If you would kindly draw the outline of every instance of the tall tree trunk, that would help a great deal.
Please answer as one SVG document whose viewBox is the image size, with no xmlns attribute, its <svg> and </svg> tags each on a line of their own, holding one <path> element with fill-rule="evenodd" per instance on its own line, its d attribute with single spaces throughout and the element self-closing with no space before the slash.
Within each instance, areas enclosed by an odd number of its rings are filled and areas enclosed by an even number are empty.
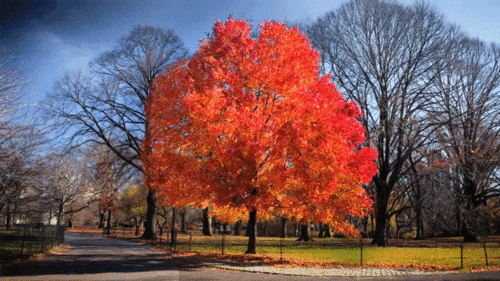
<svg viewBox="0 0 500 281">
<path fill-rule="evenodd" d="M 140 226 L 141 221 L 137 218 L 134 217 L 133 220 L 134 220 L 135 230 L 135 235 L 136 237 L 139 236 L 139 232 Z"/>
<path fill-rule="evenodd" d="M 215 219 L 212 220 L 213 224 L 213 233 L 221 234 L 221 232 L 220 223 Z"/>
<path fill-rule="evenodd" d="M 111 223 L 111 208 L 108 208 L 107 224 L 107 228 L 106 231 L 107 235 L 110 235 Z"/>
<path fill-rule="evenodd" d="M 59 204 L 58 210 L 57 221 L 56 225 L 59 226 L 61 225 L 61 223 L 63 212 L 63 208 L 64 208 L 62 204 L 60 206 Z"/>
<path fill-rule="evenodd" d="M 303 241 L 307 242 L 308 241 L 313 239 L 311 239 L 310 230 L 310 224 L 308 221 L 306 224 L 302 224 L 300 228 L 301 229 L 300 234 L 300 236 L 297 241 Z"/>
<path fill-rule="evenodd" d="M 209 209 L 209 207 L 207 207 L 203 209 L 202 214 L 203 215 L 202 220 L 202 234 L 205 236 L 212 236 L 211 227 L 211 219 L 208 215 Z"/>
<path fill-rule="evenodd" d="M 11 226 L 11 218 L 10 205 L 11 204 L 7 203 L 6 214 L 6 230 L 10 230 Z"/>
<path fill-rule="evenodd" d="M 456 236 L 462 236 L 462 216 L 459 204 L 457 201 L 456 206 L 456 215 L 455 213 L 456 221 Z"/>
<path fill-rule="evenodd" d="M 322 222 L 319 227 L 320 229 L 318 236 L 318 238 L 326 238 L 331 237 L 330 227 L 326 224 L 322 224 Z"/>
<path fill-rule="evenodd" d="M 180 227 L 180 231 L 181 233 L 185 233 L 187 232 L 186 229 L 186 209 L 185 209 L 181 211 L 180 212 L 180 219 L 181 217 L 180 225 L 181 223 Z"/>
<path fill-rule="evenodd" d="M 471 210 L 472 211 L 476 210 L 479 205 L 478 199 L 475 194 L 477 189 L 477 183 L 473 180 L 473 176 L 467 175 L 464 178 L 464 182 L 463 186 L 464 194 L 466 198 L 465 207 L 465 214 L 463 214 L 461 224 L 462 235 L 464 239 L 464 242 L 478 242 L 478 236 L 476 231 L 473 231 L 478 227 L 477 222 L 477 216 L 471 214 Z"/>
<path fill-rule="evenodd" d="M 142 236 L 140 237 L 143 239 L 149 239 L 153 240 L 157 238 L 155 232 L 154 223 L 156 211 L 156 201 L 154 197 L 154 193 L 152 189 L 148 186 L 147 205 L 147 209 L 144 227 L 144 232 Z"/>
<path fill-rule="evenodd" d="M 104 228 L 105 214 L 105 210 L 102 211 L 102 213 L 100 209 L 99 212 L 99 223 L 98 227 L 99 229 L 103 229 Z"/>
<path fill-rule="evenodd" d="M 287 231 L 286 233 L 287 223 L 288 219 L 285 217 L 281 217 L 281 237 L 283 238 L 287 238 Z"/>
<path fill-rule="evenodd" d="M 470 243 L 474 243 L 478 242 L 478 238 L 476 234 L 474 233 L 473 232 L 467 224 L 466 221 L 462 221 L 462 235 L 464 239 L 464 242 Z"/>
<path fill-rule="evenodd" d="M 422 209 L 420 205 L 415 208 L 416 214 L 416 237 L 415 239 L 419 240 L 423 239 L 424 235 L 423 234 L 423 222 Z"/>
<path fill-rule="evenodd" d="M 234 225 L 234 230 L 233 234 L 236 236 L 239 236 L 240 234 L 241 220 L 238 220 Z"/>
<path fill-rule="evenodd" d="M 174 207 L 172 207 L 172 214 L 171 231 L 171 244 L 170 242 L 171 247 L 174 247 L 176 243 L 175 227 L 176 213 L 176 208 Z"/>
<path fill-rule="evenodd" d="M 248 236 L 249 237 L 247 249 L 246 254 L 256 254 L 256 238 L 257 230 L 256 232 L 257 220 L 257 210 L 255 209 L 249 213 L 249 220 L 247 224 L 247 228 Z"/>
<path fill-rule="evenodd" d="M 371 244 L 375 244 L 379 246 L 386 246 L 387 244 L 386 232 L 387 216 L 388 194 L 387 187 L 383 185 L 380 189 L 377 185 L 378 193 L 377 191 L 376 210 L 376 221 L 374 237 Z"/>
<path fill-rule="evenodd" d="M 320 223 L 319 226 L 318 238 L 324 238 L 325 229 L 322 223 Z"/>
</svg>

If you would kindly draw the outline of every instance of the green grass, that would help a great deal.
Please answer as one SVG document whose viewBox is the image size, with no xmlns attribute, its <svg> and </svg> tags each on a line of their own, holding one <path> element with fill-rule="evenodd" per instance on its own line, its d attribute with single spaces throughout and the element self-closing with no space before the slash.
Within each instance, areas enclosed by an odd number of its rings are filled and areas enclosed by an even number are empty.
<svg viewBox="0 0 500 281">
<path fill-rule="evenodd" d="M 424 268 L 447 269 L 461 269 L 461 254 L 459 239 L 449 239 L 445 242 L 441 242 L 437 239 L 416 244 L 409 240 L 408 244 L 414 247 L 376 247 L 368 244 L 372 241 L 366 238 L 363 242 L 363 265 L 406 266 Z M 312 242 L 299 242 L 294 238 L 288 238 L 283 240 L 279 238 L 257 238 L 257 250 L 258 254 L 278 259 L 280 258 L 280 244 L 282 244 L 283 258 L 287 260 L 315 263 L 332 263 L 356 265 L 360 265 L 360 253 L 359 240 L 334 238 L 322 239 L 316 239 Z M 220 254 L 222 247 L 222 236 L 209 237 L 197 236 L 192 237 L 191 246 L 189 242 L 189 236 L 179 235 L 177 249 L 192 252 Z M 472 244 L 464 244 L 464 270 L 486 268 L 485 256 L 482 242 Z M 247 237 L 225 235 L 224 254 L 241 254 L 246 251 Z M 500 247 L 498 242 L 486 243 L 489 267 L 500 267 Z"/>
</svg>

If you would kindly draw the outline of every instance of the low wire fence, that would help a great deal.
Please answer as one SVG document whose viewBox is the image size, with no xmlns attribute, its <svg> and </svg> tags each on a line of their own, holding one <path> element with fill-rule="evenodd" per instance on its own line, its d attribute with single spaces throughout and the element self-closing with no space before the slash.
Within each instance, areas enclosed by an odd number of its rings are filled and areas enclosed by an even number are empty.
<svg viewBox="0 0 500 281">
<path fill-rule="evenodd" d="M 23 225 L 15 225 L 8 230 L 1 230 L 0 235 L 1 242 L 0 249 L 0 263 L 4 263 L 16 259 L 24 259 L 38 253 L 42 253 L 46 252 L 55 246 L 64 243 L 64 236 L 65 230 L 64 226 L 58 226 L 38 224 L 25 224 Z"/>
<path fill-rule="evenodd" d="M 421 240 L 403 239 L 391 240 L 388 247 L 379 247 L 371 244 L 371 239 L 337 238 L 313 238 L 313 241 L 306 242 L 298 241 L 294 238 L 257 237 L 256 247 L 257 253 L 276 261 L 298 260 L 330 264 L 363 266 L 378 265 L 446 269 L 500 267 L 500 237 L 484 237 L 477 243 L 463 243 L 460 238 L 437 238 Z M 188 252 L 232 256 L 242 254 L 247 250 L 248 237 L 219 234 L 211 236 L 203 236 L 198 233 L 182 233 L 175 231 L 176 238 L 172 244 L 171 230 L 157 230 L 157 239 L 153 242 L 156 246 Z M 134 228 L 112 228 L 109 237 L 124 238 L 137 238 Z"/>
</svg>

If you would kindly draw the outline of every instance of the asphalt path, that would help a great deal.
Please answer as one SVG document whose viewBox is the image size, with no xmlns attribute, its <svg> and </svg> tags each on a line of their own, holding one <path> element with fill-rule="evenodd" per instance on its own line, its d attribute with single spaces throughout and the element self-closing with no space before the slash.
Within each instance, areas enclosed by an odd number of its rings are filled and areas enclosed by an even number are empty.
<svg viewBox="0 0 500 281">
<path fill-rule="evenodd" d="M 276 275 L 231 271 L 208 267 L 201 260 L 172 257 L 141 244 L 115 239 L 109 239 L 94 235 L 70 233 L 66 233 L 66 240 L 67 248 L 61 254 L 51 255 L 41 260 L 17 264 L 2 269 L 0 280 L 134 280 L 232 280 L 236 281 L 249 280 L 361 280 L 369 281 L 380 280 L 468 280 L 486 281 L 500 280 L 500 272 L 485 272 L 477 273 L 390 277 L 363 277 L 359 278 L 345 277 L 323 277 Z"/>
</svg>

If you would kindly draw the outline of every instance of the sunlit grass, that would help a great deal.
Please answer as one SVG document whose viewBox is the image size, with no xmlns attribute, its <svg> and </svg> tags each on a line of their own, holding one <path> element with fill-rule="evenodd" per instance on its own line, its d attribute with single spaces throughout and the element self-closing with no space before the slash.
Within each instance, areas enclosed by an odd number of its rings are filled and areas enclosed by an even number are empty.
<svg viewBox="0 0 500 281">
<path fill-rule="evenodd" d="M 451 238 L 438 238 L 419 241 L 415 240 L 397 240 L 396 246 L 378 247 L 370 244 L 371 239 L 363 239 L 363 266 L 410 267 L 428 269 L 461 269 L 461 254 L 460 245 L 463 238 L 457 237 Z M 320 239 L 316 238 L 311 242 L 300 242 L 295 238 L 289 238 L 257 237 L 257 257 L 268 258 L 279 261 L 282 259 L 289 262 L 303 264 L 307 266 L 311 264 L 329 266 L 341 265 L 346 266 L 360 266 L 361 262 L 360 240 L 348 238 L 328 238 Z M 482 243 L 464 243 L 463 258 L 464 270 L 492 268 L 500 268 L 500 237 L 491 237 L 488 241 L 492 240 L 497 242 L 486 243 L 489 267 L 487 267 Z M 207 236 L 183 234 L 179 234 L 175 249 L 181 251 L 220 256 L 222 252 L 222 235 Z M 238 260 L 246 260 L 244 253 L 247 248 L 248 237 L 242 236 L 224 235 L 224 255 L 238 257 Z M 114 231 L 112 235 L 119 238 L 136 238 L 132 229 Z M 170 237 L 165 231 L 160 239 L 152 243 L 157 245 L 161 242 L 160 247 L 169 248 Z M 88 229 L 84 232 L 93 232 Z"/>
<path fill-rule="evenodd" d="M 357 265 L 361 264 L 361 252 L 359 240 L 338 238 L 316 239 L 312 242 L 299 242 L 294 238 L 257 238 L 257 253 L 277 259 L 293 260 L 298 261 Z M 366 239 L 363 242 L 363 265 L 371 265 L 404 266 L 439 269 L 461 269 L 461 256 L 460 243 L 443 247 L 376 247 L 369 244 L 370 240 Z M 189 236 L 183 235 L 178 237 L 178 242 L 176 249 L 186 251 L 217 254 L 222 252 L 222 236 L 205 237 L 201 236 L 192 236 L 189 244 Z M 486 268 L 486 261 L 482 242 L 474 244 L 464 244 L 463 257 L 464 269 L 475 269 Z M 247 237 L 225 235 L 224 240 L 224 253 L 236 255 L 244 253 L 246 249 Z M 499 243 L 486 243 L 489 267 L 500 267 L 500 252 Z"/>
</svg>

